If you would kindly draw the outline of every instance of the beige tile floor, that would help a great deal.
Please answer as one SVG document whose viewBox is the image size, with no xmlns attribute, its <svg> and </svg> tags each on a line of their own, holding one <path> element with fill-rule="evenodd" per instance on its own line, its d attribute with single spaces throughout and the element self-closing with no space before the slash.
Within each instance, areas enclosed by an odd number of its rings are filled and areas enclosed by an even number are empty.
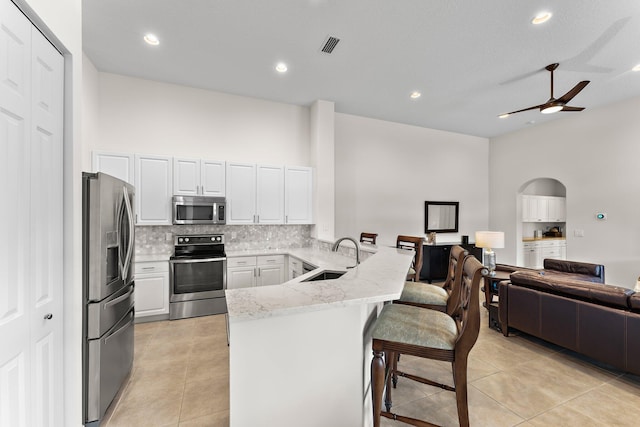
<svg viewBox="0 0 640 427">
<path fill-rule="evenodd" d="M 178 320 L 135 324 L 135 353 L 132 373 L 119 398 L 106 415 L 105 427 L 139 427 L 143 426 L 164 427 L 224 427 L 229 425 L 229 353 L 227 344 L 225 319 L 224 315 Z"/>
<path fill-rule="evenodd" d="M 507 337 L 489 328 L 486 310 L 482 309 L 482 327 L 478 341 L 470 354 L 468 373 L 470 422 L 472 426 L 631 426 L 640 426 L 640 378 L 597 365 L 571 352 L 524 335 Z M 136 351 L 133 372 L 119 399 L 107 415 L 107 427 L 143 426 L 204 427 L 229 426 L 228 355 L 224 315 L 140 324 L 135 325 Z M 402 378 L 394 392 L 393 412 L 420 418 L 445 426 L 458 426 L 454 394 Z M 399 365 L 405 370 L 451 383 L 450 364 L 403 356 Z M 383 419 L 383 426 L 400 426 L 405 424 Z"/>
</svg>

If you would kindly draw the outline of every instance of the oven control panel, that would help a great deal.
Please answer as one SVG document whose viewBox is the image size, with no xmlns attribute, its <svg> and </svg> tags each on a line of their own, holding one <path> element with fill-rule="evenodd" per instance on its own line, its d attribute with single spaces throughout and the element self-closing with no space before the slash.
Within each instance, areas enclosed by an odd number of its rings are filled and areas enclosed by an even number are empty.
<svg viewBox="0 0 640 427">
<path fill-rule="evenodd" d="M 189 235 L 175 236 L 175 245 L 203 245 L 220 244 L 224 244 L 224 234 L 212 234 L 210 235 Z"/>
</svg>

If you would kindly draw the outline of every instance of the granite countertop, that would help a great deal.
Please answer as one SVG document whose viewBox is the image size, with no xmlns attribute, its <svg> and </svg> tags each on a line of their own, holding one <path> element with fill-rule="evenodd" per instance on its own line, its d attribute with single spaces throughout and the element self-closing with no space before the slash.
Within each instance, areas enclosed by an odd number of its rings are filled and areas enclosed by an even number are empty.
<svg viewBox="0 0 640 427">
<path fill-rule="evenodd" d="M 566 240 L 566 237 L 541 237 L 537 238 L 533 237 L 523 237 L 522 240 L 524 242 L 542 241 L 557 240 Z"/>
<path fill-rule="evenodd" d="M 411 252 L 394 248 L 378 247 L 376 253 L 365 260 L 356 268 L 346 268 L 354 264 L 354 258 L 335 253 L 309 248 L 233 251 L 228 252 L 226 256 L 243 256 L 279 254 L 291 255 L 318 267 L 318 269 L 289 281 L 278 285 L 226 290 L 226 299 L 229 318 L 235 321 L 256 319 L 288 314 L 322 310 L 326 308 L 387 301 L 396 299 L 400 296 L 413 255 Z M 302 281 L 324 270 L 347 271 L 344 275 L 337 279 L 307 282 Z"/>
<path fill-rule="evenodd" d="M 164 261 L 168 261 L 170 257 L 173 254 L 169 253 L 159 253 L 157 254 L 135 254 L 134 256 L 134 260 L 136 263 L 147 262 Z"/>
</svg>

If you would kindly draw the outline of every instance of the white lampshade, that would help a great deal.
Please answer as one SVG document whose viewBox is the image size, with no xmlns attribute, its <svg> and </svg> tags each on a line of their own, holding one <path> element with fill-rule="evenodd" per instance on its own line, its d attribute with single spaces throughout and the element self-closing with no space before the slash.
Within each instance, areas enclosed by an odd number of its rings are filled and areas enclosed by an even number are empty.
<svg viewBox="0 0 640 427">
<path fill-rule="evenodd" d="M 495 248 L 504 248 L 504 232 L 496 231 L 477 231 L 475 234 L 475 246 L 478 247 L 490 249 Z"/>
</svg>

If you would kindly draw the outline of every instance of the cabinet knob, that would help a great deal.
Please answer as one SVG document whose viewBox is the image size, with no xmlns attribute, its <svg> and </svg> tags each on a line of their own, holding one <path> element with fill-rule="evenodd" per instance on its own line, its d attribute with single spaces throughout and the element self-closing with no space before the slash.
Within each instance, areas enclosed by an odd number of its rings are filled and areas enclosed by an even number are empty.
<svg viewBox="0 0 640 427">
<path fill-rule="evenodd" d="M 52 319 L 53 316 L 52 313 L 49 313 L 45 314 L 44 318 L 45 320 L 49 320 Z"/>
</svg>

